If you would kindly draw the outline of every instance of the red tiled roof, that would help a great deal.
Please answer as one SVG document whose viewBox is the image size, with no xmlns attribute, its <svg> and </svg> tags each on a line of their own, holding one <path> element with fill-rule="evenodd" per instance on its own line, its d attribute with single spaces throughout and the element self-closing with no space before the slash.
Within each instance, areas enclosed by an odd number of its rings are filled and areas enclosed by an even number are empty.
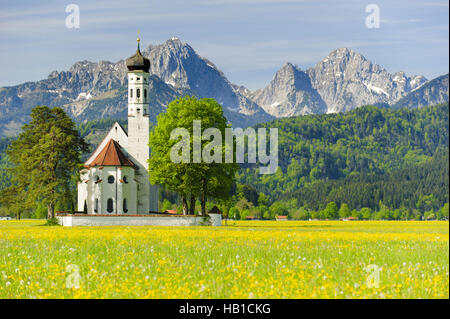
<svg viewBox="0 0 450 319">
<path fill-rule="evenodd" d="M 167 210 L 164 212 L 171 214 L 177 214 L 177 211 L 175 210 Z"/>
<path fill-rule="evenodd" d="M 96 157 L 90 164 L 89 166 L 127 166 L 136 167 L 134 163 L 128 159 L 122 151 L 120 146 L 115 140 L 111 139 L 109 141 Z"/>
</svg>

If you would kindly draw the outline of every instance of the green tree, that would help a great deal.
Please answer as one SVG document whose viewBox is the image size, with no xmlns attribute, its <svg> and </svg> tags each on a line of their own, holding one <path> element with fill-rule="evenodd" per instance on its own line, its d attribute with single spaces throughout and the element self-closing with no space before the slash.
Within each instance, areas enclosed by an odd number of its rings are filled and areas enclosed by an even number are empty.
<svg viewBox="0 0 450 319">
<path fill-rule="evenodd" d="M 231 207 L 229 211 L 229 217 L 230 217 L 235 220 L 239 220 L 240 218 L 240 214 L 239 209 L 238 209 L 235 207 Z"/>
<path fill-rule="evenodd" d="M 363 207 L 360 211 L 361 220 L 362 219 L 367 220 L 371 219 L 372 215 L 372 213 L 371 209 L 367 207 Z"/>
<path fill-rule="evenodd" d="M 338 208 L 336 204 L 337 203 L 331 202 L 329 203 L 328 203 L 324 211 L 325 218 L 330 219 L 337 219 L 338 217 Z"/>
<path fill-rule="evenodd" d="M 351 212 L 348 205 L 346 203 L 342 203 L 340 208 L 339 211 L 339 217 L 342 218 L 346 218 L 350 216 L 351 216 Z"/>
<path fill-rule="evenodd" d="M 275 216 L 287 216 L 289 212 L 288 209 L 284 203 L 277 201 L 270 206 L 270 212 L 271 218 L 275 218 Z"/>
<path fill-rule="evenodd" d="M 225 131 L 227 127 L 227 121 L 223 114 L 222 107 L 213 99 L 198 99 L 194 97 L 184 97 L 173 101 L 168 105 L 166 113 L 162 113 L 158 116 L 156 125 L 150 135 L 149 144 L 151 151 L 149 162 L 150 179 L 151 183 L 164 185 L 169 189 L 181 194 L 183 206 L 183 211 L 186 215 L 188 208 L 187 197 L 191 197 L 191 210 L 193 201 L 192 197 L 200 197 L 202 215 L 206 215 L 206 202 L 208 197 L 226 200 L 230 195 L 230 190 L 235 178 L 238 165 L 234 163 L 225 163 L 225 155 L 226 145 L 224 141 Z M 194 121 L 201 121 L 201 129 L 216 128 L 222 133 L 222 140 L 218 141 L 216 136 L 211 140 L 194 134 Z M 204 159 L 205 154 L 219 159 L 219 162 L 207 163 Z M 200 152 L 203 152 L 202 161 L 194 164 L 194 158 L 199 157 L 198 148 L 193 145 L 200 145 Z M 177 136 L 181 138 L 173 138 L 176 129 L 187 134 Z M 180 158 L 179 162 L 172 161 L 171 154 L 177 154 Z M 205 149 L 210 151 L 205 153 Z M 171 152 L 175 149 L 175 153 Z"/>
<path fill-rule="evenodd" d="M 254 208 L 253 203 L 249 202 L 245 197 L 243 197 L 236 203 L 235 207 L 238 208 L 241 213 L 245 210 L 248 210 L 252 208 L 253 206 Z"/>
<path fill-rule="evenodd" d="M 88 145 L 80 136 L 71 118 L 59 107 L 49 108 L 45 106 L 37 106 L 32 110 L 30 123 L 24 125 L 17 139 L 10 144 L 7 150 L 8 157 L 14 166 L 10 169 L 12 178 L 10 187 L 4 190 L 3 197 L 10 203 L 14 201 L 24 208 L 35 207 L 36 203 L 40 201 L 47 206 L 47 218 L 54 218 L 55 205 L 59 200 L 63 200 L 71 194 L 72 178 L 78 174 L 80 166 L 82 152 L 88 151 Z"/>
<path fill-rule="evenodd" d="M 164 199 L 162 207 L 162 211 L 170 210 L 172 208 L 172 204 L 168 199 Z"/>
<path fill-rule="evenodd" d="M 448 219 L 449 217 L 449 203 L 447 203 L 441 208 L 441 212 L 444 218 Z"/>
<path fill-rule="evenodd" d="M 258 196 L 258 205 L 270 206 L 269 205 L 269 198 L 264 193 L 260 192 Z"/>
</svg>

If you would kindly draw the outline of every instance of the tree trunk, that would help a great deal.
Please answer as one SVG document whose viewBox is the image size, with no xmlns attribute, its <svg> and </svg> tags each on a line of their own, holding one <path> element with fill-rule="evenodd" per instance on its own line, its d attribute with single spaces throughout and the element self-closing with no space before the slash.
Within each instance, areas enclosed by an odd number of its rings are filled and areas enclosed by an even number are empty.
<svg viewBox="0 0 450 319">
<path fill-rule="evenodd" d="M 188 207 L 187 200 L 185 196 L 182 197 L 183 214 L 184 215 L 186 215 L 188 212 Z"/>
<path fill-rule="evenodd" d="M 52 203 L 50 203 L 46 206 L 48 206 L 48 219 L 50 219 L 54 218 L 54 204 Z"/>
<path fill-rule="evenodd" d="M 195 196 L 192 194 L 191 193 L 190 200 L 190 214 L 193 215 L 195 214 Z"/>
<path fill-rule="evenodd" d="M 202 185 L 201 202 L 201 212 L 202 216 L 206 216 L 206 179 L 202 179 Z"/>
</svg>

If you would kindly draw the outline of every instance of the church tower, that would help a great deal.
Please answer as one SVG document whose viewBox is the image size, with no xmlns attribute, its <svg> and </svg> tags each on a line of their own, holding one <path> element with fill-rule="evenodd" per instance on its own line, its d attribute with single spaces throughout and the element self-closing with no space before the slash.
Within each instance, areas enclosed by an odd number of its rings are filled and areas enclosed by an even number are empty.
<svg viewBox="0 0 450 319">
<path fill-rule="evenodd" d="M 128 152 L 138 167 L 135 176 L 137 187 L 137 214 L 145 213 L 158 210 L 157 203 L 157 187 L 150 185 L 148 171 L 148 162 L 150 150 L 148 145 L 150 124 L 149 119 L 149 75 L 150 61 L 141 54 L 140 49 L 140 39 L 138 38 L 138 45 L 136 53 L 125 61 L 128 69 Z"/>
</svg>

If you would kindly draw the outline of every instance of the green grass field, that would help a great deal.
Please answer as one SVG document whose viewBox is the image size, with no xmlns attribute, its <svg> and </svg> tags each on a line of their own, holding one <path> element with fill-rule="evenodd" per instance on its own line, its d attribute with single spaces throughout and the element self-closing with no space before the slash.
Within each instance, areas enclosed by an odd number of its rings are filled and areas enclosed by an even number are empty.
<svg viewBox="0 0 450 319">
<path fill-rule="evenodd" d="M 45 227 L 43 221 L 0 221 L 0 298 L 449 298 L 449 222 L 325 221 L 290 221 L 286 222 L 266 221 L 228 221 L 228 227 L 66 227 Z"/>
</svg>

